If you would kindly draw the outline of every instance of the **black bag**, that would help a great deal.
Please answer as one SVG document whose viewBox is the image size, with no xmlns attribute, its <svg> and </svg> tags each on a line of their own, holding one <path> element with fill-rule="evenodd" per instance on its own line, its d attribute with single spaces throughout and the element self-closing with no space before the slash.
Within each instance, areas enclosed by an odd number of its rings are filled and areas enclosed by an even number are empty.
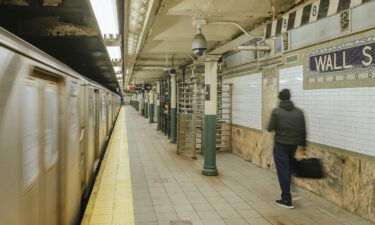
<svg viewBox="0 0 375 225">
<path fill-rule="evenodd" d="M 321 161 L 317 158 L 305 158 L 307 159 L 303 159 L 296 162 L 294 173 L 295 176 L 301 178 L 305 178 L 320 179 L 324 178 L 324 174 Z"/>
</svg>

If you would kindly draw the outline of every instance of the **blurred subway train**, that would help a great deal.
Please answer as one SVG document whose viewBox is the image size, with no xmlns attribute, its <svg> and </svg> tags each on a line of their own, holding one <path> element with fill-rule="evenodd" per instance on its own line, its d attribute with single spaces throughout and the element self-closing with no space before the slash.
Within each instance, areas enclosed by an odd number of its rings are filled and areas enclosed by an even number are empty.
<svg viewBox="0 0 375 225">
<path fill-rule="evenodd" d="M 60 62 L 4 30 L 0 29 L 0 225 L 70 225 L 78 223 L 82 198 L 88 194 L 90 185 L 93 181 L 93 176 L 98 166 L 117 115 L 120 109 L 121 97 L 102 86 L 85 78 Z"/>
</svg>

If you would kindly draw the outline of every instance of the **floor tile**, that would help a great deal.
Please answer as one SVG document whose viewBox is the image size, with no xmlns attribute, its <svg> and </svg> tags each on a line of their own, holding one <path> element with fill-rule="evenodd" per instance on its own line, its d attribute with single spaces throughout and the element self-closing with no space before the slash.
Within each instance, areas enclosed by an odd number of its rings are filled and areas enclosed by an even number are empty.
<svg viewBox="0 0 375 225">
<path fill-rule="evenodd" d="M 219 219 L 221 218 L 219 214 L 217 212 L 213 211 L 199 211 L 197 212 L 201 219 L 204 220 L 215 219 Z"/>
</svg>

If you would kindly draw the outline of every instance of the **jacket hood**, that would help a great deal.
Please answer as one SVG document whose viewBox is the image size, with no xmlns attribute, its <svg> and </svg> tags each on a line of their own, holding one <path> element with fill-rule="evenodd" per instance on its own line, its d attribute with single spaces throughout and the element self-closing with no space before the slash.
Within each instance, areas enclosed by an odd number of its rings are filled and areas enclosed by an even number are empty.
<svg viewBox="0 0 375 225">
<path fill-rule="evenodd" d="M 279 107 L 284 109 L 288 111 L 292 111 L 295 107 L 292 101 L 288 100 L 283 100 L 282 102 L 281 100 Z"/>
</svg>

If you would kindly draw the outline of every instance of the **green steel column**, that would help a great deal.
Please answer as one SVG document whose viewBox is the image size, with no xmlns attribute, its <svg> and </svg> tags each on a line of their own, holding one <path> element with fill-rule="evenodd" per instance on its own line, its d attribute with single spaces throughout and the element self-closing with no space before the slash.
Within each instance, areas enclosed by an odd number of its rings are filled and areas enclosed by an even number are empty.
<svg viewBox="0 0 375 225">
<path fill-rule="evenodd" d="M 218 67 L 217 62 L 205 62 L 205 90 L 206 94 L 205 98 L 204 133 L 204 167 L 201 174 L 208 176 L 214 176 L 218 175 L 218 171 L 216 165 L 216 124 L 217 102 L 217 69 Z"/>
<path fill-rule="evenodd" d="M 177 107 L 176 100 L 176 74 L 171 74 L 171 113 L 171 141 L 172 143 L 176 143 L 176 136 L 177 132 L 176 127 L 177 117 L 177 112 L 176 105 Z"/>
<path fill-rule="evenodd" d="M 157 81 L 157 91 L 156 89 L 157 93 L 157 130 L 161 130 L 161 122 L 160 107 L 160 81 Z"/>
<path fill-rule="evenodd" d="M 149 93 L 149 105 L 150 103 L 149 110 L 149 121 L 150 123 L 154 123 L 154 91 L 152 88 Z"/>
<path fill-rule="evenodd" d="M 148 101 L 148 92 L 145 92 L 145 103 L 144 110 L 145 116 L 144 116 L 146 120 L 148 117 L 148 104 L 149 106 Z"/>
</svg>

